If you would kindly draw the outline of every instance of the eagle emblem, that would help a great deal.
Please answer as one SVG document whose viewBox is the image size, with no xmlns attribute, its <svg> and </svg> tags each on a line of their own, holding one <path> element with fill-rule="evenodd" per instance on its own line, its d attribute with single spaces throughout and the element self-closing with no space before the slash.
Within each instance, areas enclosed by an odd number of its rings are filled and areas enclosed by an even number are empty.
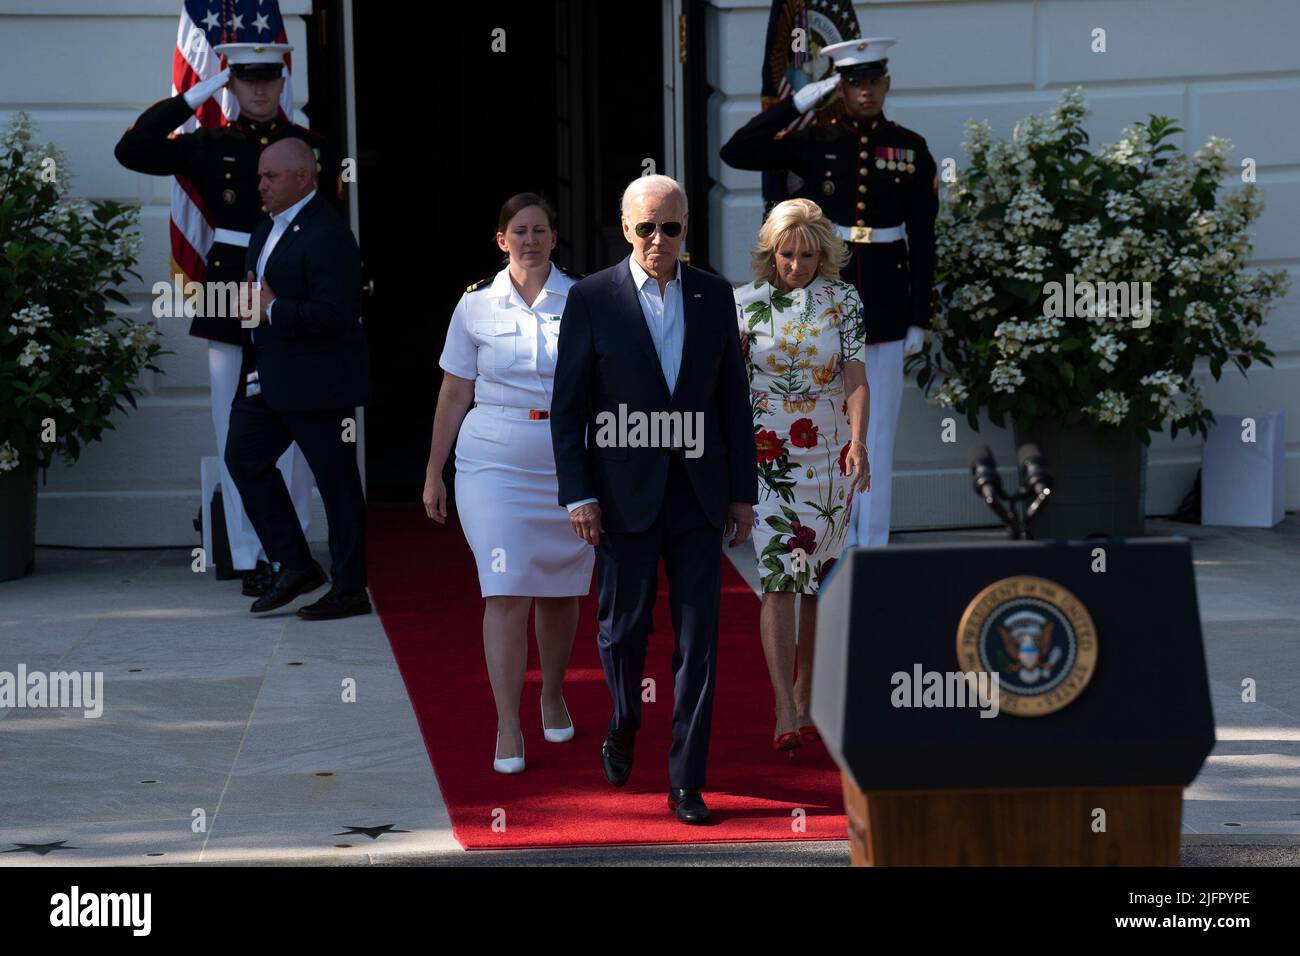
<svg viewBox="0 0 1300 956">
<path fill-rule="evenodd" d="M 1097 637 L 1093 621 L 1082 601 L 1054 581 L 1032 576 L 1015 576 L 991 583 L 972 599 L 962 616 L 957 635 L 957 656 L 961 670 L 968 673 L 985 672 L 998 675 L 1002 712 L 1020 716 L 1043 716 L 1069 705 L 1084 691 L 1096 668 Z"/>
</svg>

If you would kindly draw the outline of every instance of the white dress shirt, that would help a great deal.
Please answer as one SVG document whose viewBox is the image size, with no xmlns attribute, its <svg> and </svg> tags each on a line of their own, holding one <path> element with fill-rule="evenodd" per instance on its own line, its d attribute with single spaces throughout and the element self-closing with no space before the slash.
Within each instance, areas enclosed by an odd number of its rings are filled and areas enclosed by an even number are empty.
<svg viewBox="0 0 1300 956">
<path fill-rule="evenodd" d="M 259 283 L 262 281 L 266 264 L 275 246 L 286 231 L 298 213 L 316 194 L 314 189 L 297 202 L 277 213 L 271 214 L 273 225 L 259 256 L 256 273 L 256 279 Z M 267 317 L 269 323 L 274 304 L 274 300 L 267 308 Z"/>
<path fill-rule="evenodd" d="M 633 256 L 629 256 L 630 271 L 638 291 L 638 300 L 655 348 L 670 395 L 674 390 L 680 369 L 684 340 L 684 319 L 681 286 L 681 261 L 675 263 L 674 277 L 666 283 L 661 294 L 657 280 L 649 275 Z M 570 513 L 584 505 L 597 502 L 596 497 L 565 504 Z"/>
<path fill-rule="evenodd" d="M 651 278 L 632 255 L 629 259 L 631 274 L 638 290 L 638 300 L 653 341 L 670 394 L 674 391 L 684 344 L 684 322 L 682 300 L 680 262 L 675 263 L 674 277 L 666 283 L 661 294 L 657 279 Z"/>
</svg>

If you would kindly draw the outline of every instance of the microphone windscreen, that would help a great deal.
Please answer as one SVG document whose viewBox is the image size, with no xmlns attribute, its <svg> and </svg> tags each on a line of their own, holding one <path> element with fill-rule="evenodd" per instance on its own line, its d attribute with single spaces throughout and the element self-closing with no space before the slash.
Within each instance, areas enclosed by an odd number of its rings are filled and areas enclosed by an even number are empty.
<svg viewBox="0 0 1300 956">
<path fill-rule="evenodd" d="M 986 444 L 972 448 L 968 457 L 969 464 L 972 470 L 984 465 L 994 465 L 995 461 L 990 447 Z"/>
</svg>

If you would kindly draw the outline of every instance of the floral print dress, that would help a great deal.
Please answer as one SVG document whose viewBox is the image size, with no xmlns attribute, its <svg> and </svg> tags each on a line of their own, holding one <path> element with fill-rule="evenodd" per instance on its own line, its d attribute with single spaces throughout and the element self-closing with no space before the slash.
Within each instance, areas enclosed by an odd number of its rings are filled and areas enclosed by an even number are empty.
<svg viewBox="0 0 1300 956">
<path fill-rule="evenodd" d="M 845 463 L 851 437 L 842 372 L 843 362 L 863 360 L 865 334 L 861 302 L 853 284 L 817 277 L 806 287 L 784 292 L 763 280 L 735 289 L 740 332 L 745 343 L 758 462 L 759 496 L 754 541 L 760 567 L 762 590 L 815 595 L 843 546 L 850 521 L 852 494 Z"/>
</svg>

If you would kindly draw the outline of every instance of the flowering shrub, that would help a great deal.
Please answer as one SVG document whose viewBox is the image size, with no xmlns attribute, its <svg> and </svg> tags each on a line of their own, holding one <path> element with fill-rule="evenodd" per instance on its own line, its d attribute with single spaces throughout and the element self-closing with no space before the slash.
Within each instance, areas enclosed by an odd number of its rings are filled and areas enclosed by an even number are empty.
<svg viewBox="0 0 1300 956">
<path fill-rule="evenodd" d="M 48 466 L 56 450 L 70 462 L 77 460 L 83 443 L 100 439 L 113 410 L 135 405 L 135 382 L 142 369 L 161 371 L 152 363 L 162 353 L 154 327 L 119 316 L 108 303 L 129 304 L 116 287 L 125 282 L 138 256 L 137 208 L 106 201 L 90 203 L 67 198 L 68 166 L 62 153 L 55 146 L 35 144 L 28 116 L 20 111 L 0 138 L 0 473 L 27 465 Z"/>
<path fill-rule="evenodd" d="M 1286 272 L 1245 271 L 1252 247 L 1247 230 L 1263 208 L 1253 182 L 1221 199 L 1216 195 L 1227 170 L 1227 141 L 1214 136 L 1190 159 L 1165 139 L 1180 131 L 1168 117 L 1128 126 L 1119 142 L 1090 153 L 1081 123 L 1088 111 L 1081 90 L 1065 91 L 1049 115 L 1021 120 L 1009 141 L 993 141 L 988 123 L 968 122 L 965 144 L 972 165 L 947 186 L 948 203 L 937 224 L 939 304 L 928 347 L 907 362 L 934 403 L 963 413 L 976 430 L 981 408 L 1001 428 L 1005 418 L 1135 429 L 1145 442 L 1168 421 L 1175 438 L 1181 428 L 1205 434 L 1214 415 L 1204 406 L 1192 373 L 1198 358 L 1206 358 L 1216 380 L 1229 361 L 1244 372 L 1254 360 L 1269 364 L 1272 353 L 1259 338 L 1259 329 L 1272 302 L 1287 290 Z M 1131 290 L 1140 291 L 1141 310 L 1118 308 Z"/>
</svg>

